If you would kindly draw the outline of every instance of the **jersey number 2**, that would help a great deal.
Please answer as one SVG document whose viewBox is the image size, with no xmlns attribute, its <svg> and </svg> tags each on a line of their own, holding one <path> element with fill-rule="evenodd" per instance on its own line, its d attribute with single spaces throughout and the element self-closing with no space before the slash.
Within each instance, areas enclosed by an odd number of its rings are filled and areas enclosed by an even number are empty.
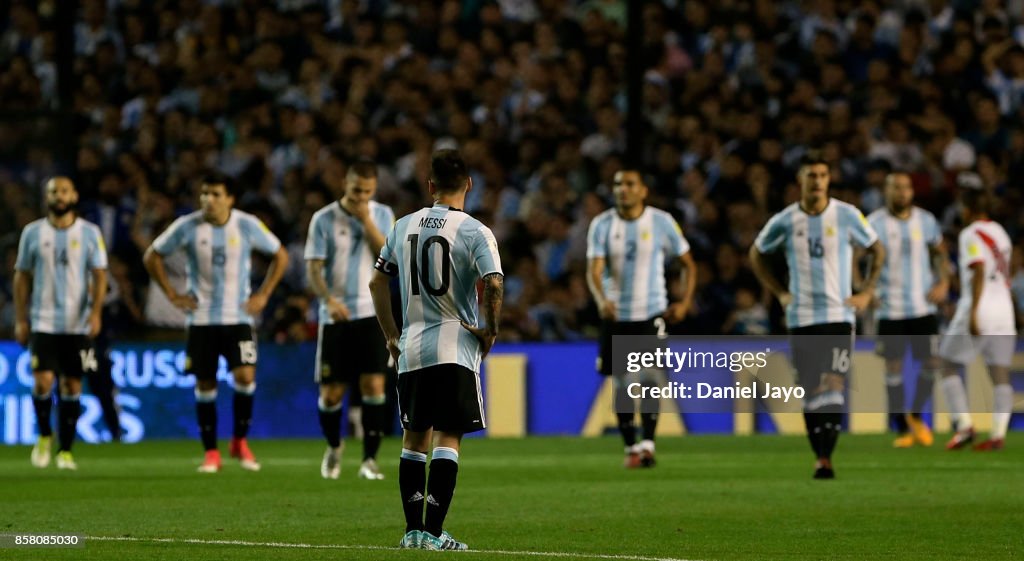
<svg viewBox="0 0 1024 561">
<path fill-rule="evenodd" d="M 447 239 L 436 235 L 429 238 L 425 241 L 420 251 L 420 261 L 417 265 L 416 257 L 419 246 L 419 234 L 410 234 L 407 238 L 410 244 L 410 279 L 413 295 L 421 295 L 420 282 L 429 295 L 440 296 L 446 294 L 450 288 L 451 265 L 450 245 Z M 430 250 L 434 244 L 441 246 L 441 279 L 440 286 L 435 288 L 432 284 L 430 278 Z"/>
</svg>

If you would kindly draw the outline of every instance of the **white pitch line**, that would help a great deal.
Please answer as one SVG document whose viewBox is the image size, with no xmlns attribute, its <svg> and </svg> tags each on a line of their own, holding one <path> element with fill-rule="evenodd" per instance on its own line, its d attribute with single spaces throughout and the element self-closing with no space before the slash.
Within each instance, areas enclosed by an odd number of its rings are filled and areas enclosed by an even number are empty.
<svg viewBox="0 0 1024 561">
<path fill-rule="evenodd" d="M 257 542 L 238 540 L 208 540 L 189 538 L 146 538 L 118 536 L 86 536 L 86 540 L 124 542 L 166 543 L 202 545 L 223 545 L 253 547 L 300 549 L 352 550 L 367 551 L 402 551 L 396 547 L 365 545 L 321 544 L 313 544 L 278 542 Z M 584 553 L 570 552 L 513 551 L 505 550 L 475 550 L 471 549 L 465 553 L 496 555 L 515 555 L 541 557 L 592 559 L 618 560 L 625 561 L 695 561 L 686 559 L 633 555 Z"/>
</svg>

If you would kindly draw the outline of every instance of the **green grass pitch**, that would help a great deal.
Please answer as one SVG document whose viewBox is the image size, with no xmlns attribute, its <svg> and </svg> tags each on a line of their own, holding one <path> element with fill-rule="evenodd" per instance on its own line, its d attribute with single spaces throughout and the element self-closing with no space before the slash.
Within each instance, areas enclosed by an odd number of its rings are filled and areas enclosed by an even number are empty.
<svg viewBox="0 0 1024 561">
<path fill-rule="evenodd" d="M 198 442 L 156 441 L 135 445 L 76 446 L 77 473 L 31 468 L 28 447 L 0 447 L 0 533 L 79 533 L 88 537 L 83 549 L 0 549 L 0 559 L 35 560 L 183 560 L 428 559 L 447 556 L 468 560 L 609 559 L 738 560 L 742 559 L 863 560 L 1024 559 L 1024 449 L 1011 434 L 1008 449 L 994 453 L 946 452 L 938 445 L 930 449 L 892 450 L 889 436 L 842 436 L 835 459 L 836 481 L 812 481 L 812 459 L 804 438 L 773 436 L 702 436 L 660 439 L 656 469 L 627 471 L 621 467 L 621 445 L 617 439 L 533 438 L 522 440 L 468 440 L 463 447 L 458 487 L 446 528 L 477 551 L 463 554 L 396 550 L 403 528 L 397 488 L 398 440 L 386 439 L 381 456 L 385 482 L 356 480 L 360 443 L 350 441 L 340 481 L 323 481 L 318 473 L 323 446 L 319 441 L 254 441 L 252 447 L 263 463 L 262 473 L 243 472 L 232 460 L 215 476 L 194 473 L 200 458 Z"/>
</svg>

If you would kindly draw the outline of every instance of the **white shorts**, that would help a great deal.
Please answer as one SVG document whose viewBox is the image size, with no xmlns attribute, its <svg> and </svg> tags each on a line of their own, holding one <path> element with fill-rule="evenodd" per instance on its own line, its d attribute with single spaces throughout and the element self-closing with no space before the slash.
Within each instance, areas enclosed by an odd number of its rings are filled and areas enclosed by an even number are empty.
<svg viewBox="0 0 1024 561">
<path fill-rule="evenodd" d="M 1010 367 L 1015 350 L 1016 342 L 1016 335 L 987 335 L 975 336 L 950 332 L 943 335 L 939 348 L 939 355 L 944 359 L 950 362 L 961 365 L 968 365 L 980 354 L 987 365 Z"/>
<path fill-rule="evenodd" d="M 987 365 L 1010 366 L 1016 346 L 1016 333 L 1012 306 L 1009 310 L 989 305 L 980 307 L 977 318 L 982 335 L 971 337 L 969 328 L 970 316 L 970 303 L 962 299 L 940 343 L 939 354 L 943 359 L 962 365 L 970 364 L 979 353 Z"/>
</svg>

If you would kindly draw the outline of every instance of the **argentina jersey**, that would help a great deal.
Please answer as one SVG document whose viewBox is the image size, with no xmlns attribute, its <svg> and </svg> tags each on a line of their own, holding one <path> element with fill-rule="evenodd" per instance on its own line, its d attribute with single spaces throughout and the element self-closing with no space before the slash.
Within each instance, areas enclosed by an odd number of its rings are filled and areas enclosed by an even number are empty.
<svg viewBox="0 0 1024 561">
<path fill-rule="evenodd" d="M 677 223 L 669 213 L 647 206 L 640 216 L 633 220 L 623 220 L 615 209 L 610 209 L 596 216 L 591 222 L 588 233 L 587 259 L 603 258 L 607 261 L 603 273 L 602 284 L 605 296 L 617 305 L 618 321 L 627 322 L 643 321 L 662 314 L 668 308 L 668 298 L 664 274 L 665 259 L 680 257 L 691 249 Z"/>
<path fill-rule="evenodd" d="M 756 238 L 755 247 L 762 253 L 770 253 L 780 248 L 784 249 L 789 271 L 789 292 L 793 298 L 786 310 L 786 327 L 793 328 L 832 323 L 855 323 L 855 311 L 844 302 L 852 293 L 852 243 L 869 248 L 877 239 L 877 235 L 866 219 L 855 206 L 831 198 L 826 209 L 818 215 L 809 215 L 800 208 L 799 203 L 792 204 L 771 218 Z"/>
<path fill-rule="evenodd" d="M 376 265 L 377 269 L 390 275 L 399 274 L 403 316 L 403 329 L 399 344 L 401 351 L 398 366 L 399 374 L 441 364 L 457 364 L 479 373 L 480 345 L 475 336 L 460 325 L 462 321 L 475 326 L 478 322 L 477 280 L 489 274 L 502 272 L 497 243 L 490 229 L 463 211 L 437 204 L 401 218 L 389 232 Z"/>
<path fill-rule="evenodd" d="M 868 220 L 886 250 L 886 259 L 879 278 L 878 293 L 881 304 L 876 316 L 880 319 L 895 320 L 918 318 L 936 313 L 936 307 L 927 300 L 927 294 L 934 281 L 929 248 L 938 247 L 942 240 L 942 235 L 936 219 L 929 211 L 912 206 L 910 216 L 904 220 L 896 217 L 885 208 L 877 210 L 868 216 Z"/>
<path fill-rule="evenodd" d="M 188 315 L 188 325 L 224 325 L 253 324 L 253 319 L 243 308 L 250 295 L 251 252 L 255 250 L 268 254 L 276 253 L 281 246 L 277 237 L 255 216 L 233 208 L 226 223 L 222 225 L 214 225 L 204 220 L 200 210 L 177 219 L 153 243 L 154 251 L 165 257 L 179 248 L 184 249 L 187 261 L 188 291 L 197 299 L 197 308 Z"/>
<path fill-rule="evenodd" d="M 30 309 L 31 332 L 54 334 L 89 334 L 88 317 L 93 302 L 90 287 L 92 270 L 108 268 L 106 250 L 100 229 L 94 224 L 80 218 L 67 228 L 56 228 L 45 217 L 26 226 L 21 235 L 15 269 L 33 275 Z"/>
<path fill-rule="evenodd" d="M 343 208 L 339 202 L 335 201 L 316 212 L 310 222 L 304 253 L 305 260 L 324 260 L 324 280 L 330 294 L 345 304 L 350 314 L 349 321 L 373 317 L 375 313 L 368 286 L 376 256 L 367 243 L 362 223 Z M 390 207 L 369 200 L 369 208 L 373 223 L 381 233 L 387 233 L 394 223 L 394 214 Z M 334 323 L 324 301 L 320 301 L 319 314 L 321 323 L 330 324 Z"/>
</svg>

